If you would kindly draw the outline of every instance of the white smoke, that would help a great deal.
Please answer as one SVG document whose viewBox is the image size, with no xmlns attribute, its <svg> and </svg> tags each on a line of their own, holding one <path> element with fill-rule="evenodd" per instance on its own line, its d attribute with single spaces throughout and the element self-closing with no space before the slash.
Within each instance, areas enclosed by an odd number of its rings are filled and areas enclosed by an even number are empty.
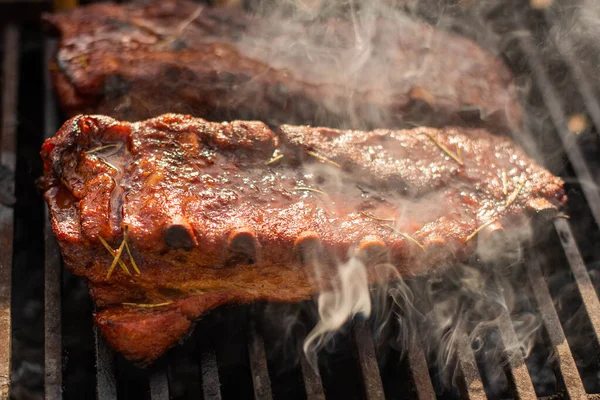
<svg viewBox="0 0 600 400">
<path fill-rule="evenodd" d="M 315 349 L 319 349 L 331 334 L 338 330 L 353 316 L 359 313 L 369 318 L 371 312 L 371 302 L 369 290 L 367 271 L 365 266 L 357 257 L 352 257 L 349 261 L 339 266 L 337 279 L 332 282 L 333 290 L 322 292 L 318 297 L 318 308 L 319 320 L 317 324 L 307 337 L 304 343 L 303 349 L 307 354 Z"/>
<path fill-rule="evenodd" d="M 316 355 L 346 323 L 359 314 L 370 319 L 376 341 L 382 339 L 392 324 L 400 327 L 394 345 L 403 353 L 411 342 L 418 342 L 435 365 L 443 371 L 447 384 L 455 380 L 458 354 L 467 347 L 493 364 L 503 367 L 514 354 L 529 355 L 538 336 L 541 318 L 537 313 L 522 306 L 527 296 L 523 272 L 524 249 L 533 234 L 527 224 L 520 229 L 511 229 L 509 234 L 499 231 L 492 234 L 481 233 L 475 257 L 446 271 L 423 278 L 402 278 L 393 265 L 385 264 L 370 266 L 354 254 L 350 254 L 347 261 L 340 262 L 334 274 L 321 272 L 324 266 L 314 263 L 315 277 L 332 276 L 331 287 L 326 287 L 317 298 L 318 321 L 306 338 L 303 348 L 310 361 L 316 366 Z M 279 23 L 282 17 L 292 17 L 306 23 L 307 31 L 297 31 L 293 43 L 281 39 L 267 28 L 264 37 L 257 39 L 250 34 L 244 40 L 250 51 L 260 52 L 262 58 L 272 59 L 276 68 L 278 60 L 310 59 L 317 65 L 331 67 L 306 71 L 315 82 L 335 75 L 352 87 L 361 87 L 365 79 L 377 79 L 384 84 L 394 74 L 420 74 L 428 68 L 426 62 L 406 71 L 390 71 L 386 65 L 376 65 L 366 78 L 364 69 L 373 53 L 394 44 L 385 40 L 376 43 L 375 25 L 379 17 L 400 25 L 412 18 L 424 20 L 444 30 L 458 32 L 475 39 L 481 46 L 498 55 L 520 32 L 496 33 L 506 27 L 490 27 L 489 16 L 505 4 L 504 0 L 442 2 L 438 0 L 377 0 L 371 1 L 337 0 L 326 1 L 290 0 L 281 2 L 261 1 L 254 5 L 255 13 L 268 18 L 266 25 Z M 576 54 L 580 44 L 583 49 L 600 34 L 600 5 L 592 0 L 584 0 L 583 7 L 573 9 L 566 25 L 551 28 L 557 42 L 568 32 L 577 31 L 572 36 Z M 334 17 L 344 18 L 351 22 L 352 29 L 341 34 L 353 36 L 352 46 L 345 40 L 337 40 L 335 35 L 340 33 L 321 28 L 319 22 Z M 516 336 L 516 343 L 506 343 L 493 334 L 508 317 Z M 332 193 L 343 190 L 344 179 L 328 170 L 327 174 Z M 529 114 L 534 120 L 529 123 L 547 124 L 547 111 L 534 109 Z M 420 214 L 429 211 L 415 204 L 416 211 L 400 209 L 401 218 L 412 218 L 412 213 Z M 349 106 L 350 124 L 355 128 L 362 128 L 360 119 L 354 114 Z M 530 80 L 519 82 L 523 99 L 531 90 Z M 377 289 L 373 290 L 369 282 L 379 282 Z M 320 171 L 309 171 L 316 176 Z"/>
</svg>

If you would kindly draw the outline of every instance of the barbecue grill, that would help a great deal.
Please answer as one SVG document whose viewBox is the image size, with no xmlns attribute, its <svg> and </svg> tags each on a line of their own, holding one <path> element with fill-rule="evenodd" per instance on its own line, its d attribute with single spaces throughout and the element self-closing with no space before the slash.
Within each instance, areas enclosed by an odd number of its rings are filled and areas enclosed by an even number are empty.
<svg viewBox="0 0 600 400">
<path fill-rule="evenodd" d="M 537 160 L 567 182 L 569 218 L 553 219 L 553 230 L 529 248 L 519 267 L 526 304 L 540 314 L 542 324 L 534 350 L 527 356 L 520 351 L 514 321 L 506 310 L 501 310 L 486 337 L 495 335 L 503 356 L 492 361 L 480 357 L 481 351 L 465 345 L 458 348 L 454 385 L 444 385 L 441 371 L 419 340 L 408 341 L 406 348 L 390 348 L 382 332 L 374 331 L 372 321 L 358 318 L 345 326 L 312 366 L 302 351 L 301 344 L 311 325 L 311 304 L 285 305 L 262 304 L 218 309 L 199 321 L 192 336 L 149 369 L 138 369 L 110 350 L 91 322 L 92 305 L 83 283 L 64 270 L 45 207 L 33 181 L 42 173 L 38 153 L 43 139 L 54 134 L 62 121 L 49 80 L 48 61 L 56 47 L 56 40 L 44 35 L 38 25 L 39 11 L 51 8 L 46 2 L 34 0 L 15 2 L 0 0 L 0 9 L 8 21 L 2 29 L 0 172 L 0 398 L 29 398 L 167 399 L 200 398 L 313 399 L 338 398 L 395 399 L 412 398 L 423 400 L 438 398 L 600 399 L 600 279 L 600 255 L 597 244 L 600 237 L 600 196 L 598 182 L 600 145 L 597 130 L 600 125 L 600 88 L 564 38 L 548 35 L 567 13 L 562 8 L 540 1 L 497 1 L 479 9 L 476 24 L 468 25 L 470 1 L 405 1 L 406 9 L 433 23 L 442 21 L 465 35 L 485 24 L 495 39 L 477 35 L 488 46 L 492 41 L 520 81 L 532 84 L 524 99 L 528 125 L 517 139 Z M 467 327 L 455 326 L 457 341 L 468 341 Z M 424 279 L 407 282 L 418 293 Z M 286 330 L 286 317 L 294 315 L 294 329 Z M 391 326 L 386 334 L 392 337 L 399 327 Z"/>
</svg>

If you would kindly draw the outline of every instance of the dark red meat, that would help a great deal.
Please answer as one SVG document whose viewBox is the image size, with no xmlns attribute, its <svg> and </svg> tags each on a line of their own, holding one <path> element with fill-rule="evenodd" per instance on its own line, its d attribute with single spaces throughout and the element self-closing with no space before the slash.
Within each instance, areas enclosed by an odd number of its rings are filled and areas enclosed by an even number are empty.
<svg viewBox="0 0 600 400">
<path fill-rule="evenodd" d="M 495 129 L 520 129 L 522 114 L 512 76 L 503 62 L 468 39 L 395 14 L 395 20 L 382 18 L 366 23 L 331 18 L 322 21 L 298 22 L 279 17 L 253 17 L 238 9 L 213 8 L 186 1 L 164 0 L 124 5 L 96 4 L 44 17 L 61 35 L 58 52 L 51 68 L 62 107 L 71 116 L 81 113 L 105 114 L 119 119 L 138 120 L 170 112 L 183 112 L 213 120 L 258 119 L 272 126 L 289 123 L 358 128 L 459 125 L 485 125 Z"/>
<path fill-rule="evenodd" d="M 508 139 L 491 135 L 482 130 L 420 128 L 409 130 L 344 131 L 283 125 L 276 135 L 262 122 L 213 123 L 187 116 L 171 114 L 131 124 L 102 116 L 78 116 L 66 122 L 55 136 L 43 144 L 45 196 L 51 212 L 52 222 L 67 268 L 86 280 L 98 309 L 94 320 L 112 347 L 138 363 L 150 363 L 188 332 L 194 319 L 220 304 L 245 303 L 261 300 L 291 302 L 309 298 L 320 288 L 326 290 L 336 278 L 338 266 L 354 256 L 366 266 L 370 283 L 390 279 L 389 264 L 403 276 L 437 271 L 472 254 L 478 240 L 504 225 L 507 231 L 518 228 L 532 212 L 558 209 L 565 201 L 562 181 L 531 161 Z M 121 254 L 119 264 L 108 274 L 115 257 L 102 245 L 101 238 Z"/>
</svg>

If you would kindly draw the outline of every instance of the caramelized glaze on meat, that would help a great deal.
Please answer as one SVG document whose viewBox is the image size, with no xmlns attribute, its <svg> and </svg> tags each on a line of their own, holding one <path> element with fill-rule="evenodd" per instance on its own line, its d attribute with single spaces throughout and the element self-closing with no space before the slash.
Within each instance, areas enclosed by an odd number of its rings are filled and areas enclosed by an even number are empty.
<svg viewBox="0 0 600 400">
<path fill-rule="evenodd" d="M 354 26 L 350 21 L 332 18 L 318 22 L 304 23 L 279 17 L 255 17 L 236 9 L 213 8 L 186 1 L 164 0 L 125 5 L 95 4 L 44 17 L 61 35 L 58 52 L 51 68 L 54 81 L 63 109 L 71 116 L 81 113 L 105 114 L 119 119 L 138 120 L 169 112 L 182 112 L 213 120 L 254 119 L 265 121 L 271 126 L 290 123 L 360 128 L 483 124 L 489 126 L 518 129 L 523 118 L 511 72 L 501 61 L 468 39 L 395 14 L 395 20 L 381 18 L 372 24 Z"/>
<path fill-rule="evenodd" d="M 70 120 L 43 146 L 45 197 L 50 207 L 53 225 L 67 268 L 87 281 L 99 310 L 94 319 L 112 347 L 140 364 L 151 362 L 176 343 L 190 328 L 193 320 L 218 305 L 262 300 L 291 302 L 306 299 L 331 283 L 339 265 L 355 255 L 367 266 L 370 282 L 378 282 L 377 264 L 390 263 L 404 276 L 436 271 L 468 256 L 491 222 L 517 228 L 531 212 L 559 208 L 565 200 L 562 181 L 531 161 L 510 140 L 488 134 L 484 130 L 418 128 L 413 130 L 360 132 L 284 125 L 276 134 L 263 123 L 242 121 L 213 123 L 183 115 L 169 114 L 132 124 L 101 116 L 79 116 Z M 116 263 L 113 273 L 107 273 L 115 257 L 100 243 L 102 238 L 115 250 L 120 249 L 124 267 Z M 131 255 L 121 245 L 125 236 Z M 133 260 L 141 274 L 133 271 Z"/>
</svg>

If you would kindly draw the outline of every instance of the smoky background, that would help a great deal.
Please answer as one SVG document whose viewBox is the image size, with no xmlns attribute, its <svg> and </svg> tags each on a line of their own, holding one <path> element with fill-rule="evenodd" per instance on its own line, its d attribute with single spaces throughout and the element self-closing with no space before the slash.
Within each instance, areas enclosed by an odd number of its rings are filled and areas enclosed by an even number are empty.
<svg viewBox="0 0 600 400">
<path fill-rule="evenodd" d="M 274 377 L 274 391 L 281 398 L 295 398 L 284 385 L 297 380 L 301 354 L 304 350 L 320 369 L 326 388 L 335 393 L 334 387 L 347 385 L 347 393 L 356 394 L 358 373 L 352 365 L 356 358 L 348 337 L 352 324 L 366 322 L 372 332 L 385 388 L 410 391 L 405 357 L 412 344 L 419 343 L 426 354 L 439 398 L 457 398 L 456 387 L 461 385 L 460 350 L 473 349 L 489 398 L 511 398 L 505 366 L 516 352 L 524 355 L 538 395 L 554 394 L 561 386 L 552 370 L 557 355 L 550 352 L 538 305 L 530 292 L 527 266 L 537 263 L 541 266 L 588 392 L 598 392 L 598 352 L 588 319 L 560 245 L 560 239 L 548 224 L 534 221 L 529 229 L 480 242 L 478 255 L 444 274 L 402 279 L 394 275 L 393 266 L 383 265 L 378 270 L 382 277 L 394 278 L 390 283 L 375 287 L 366 285 L 360 260 L 353 259 L 340 263 L 341 282 L 338 290 L 301 305 L 258 304 L 247 310 L 216 310 L 197 324 L 196 331 L 209 332 L 214 328 L 224 333 L 216 348 L 221 356 L 223 397 L 236 398 L 236 387 L 252 386 L 251 379 L 242 374 L 236 355 L 246 350 L 240 348 L 237 326 L 245 324 L 254 312 L 263 318 L 251 318 L 265 337 L 270 374 Z M 240 6 L 277 24 L 280 16 L 315 25 L 330 16 L 349 20 L 360 46 L 347 50 L 354 74 L 368 54 L 374 21 L 382 15 L 400 21 L 406 18 L 420 20 L 442 29 L 465 35 L 504 60 L 515 74 L 520 99 L 525 109 L 527 136 L 515 131 L 512 136 L 555 173 L 566 178 L 569 203 L 566 211 L 595 288 L 599 293 L 599 235 L 581 186 L 596 188 L 598 164 L 597 116 L 582 87 L 587 87 L 591 97 L 598 98 L 598 42 L 600 7 L 595 1 L 509 1 L 474 1 L 411 0 L 392 2 L 250 1 L 226 6 Z M 43 318 L 42 270 L 28 244 L 33 236 L 38 249 L 44 238 L 29 232 L 44 220 L 33 181 L 42 173 L 37 158 L 38 144 L 20 139 L 17 183 L 16 280 L 28 281 L 27 290 L 16 294 L 16 354 L 13 369 L 14 392 L 18 398 L 39 398 L 43 377 L 41 322 Z M 565 157 L 565 150 L 526 59 L 516 42 L 524 35 L 531 37 L 560 95 L 574 144 L 582 149 L 593 175 L 590 181 L 579 181 Z M 28 26 L 28 45 L 19 55 L 31 78 L 20 86 L 19 137 L 37 137 L 41 144 L 42 120 L 40 100 L 36 95 L 42 80 L 39 27 Z M 71 398 L 94 393 L 84 373 L 94 369 L 93 338 L 77 333 L 69 335 L 69 327 L 65 326 L 65 372 L 70 372 Z M 67 274 L 63 303 L 71 320 L 91 331 L 91 306 L 84 283 Z M 499 327 L 508 313 L 518 339 L 508 346 L 503 342 Z M 136 387 L 142 373 L 119 361 L 119 367 L 131 375 L 127 386 Z M 173 350 L 179 355 L 187 351 L 195 355 L 199 350 L 188 340 L 183 348 Z M 174 398 L 189 389 L 173 385 Z M 331 127 L 345 122 L 330 120 Z M 361 121 L 351 121 L 360 129 Z M 312 333 L 314 340 L 304 340 Z M 120 393 L 130 393 L 121 386 Z"/>
<path fill-rule="evenodd" d="M 562 259 L 549 249 L 558 243 L 552 235 L 551 216 L 539 215 L 531 219 L 529 226 L 480 237 L 476 254 L 470 259 L 442 273 L 434 273 L 424 277 L 400 277 L 393 265 L 381 264 L 367 272 L 365 264 L 351 252 L 346 261 L 340 261 L 334 290 L 321 293 L 314 302 L 305 303 L 300 311 L 295 306 L 263 305 L 267 327 L 283 326 L 274 340 L 284 353 L 295 354 L 293 335 L 306 336 L 302 348 L 314 368 L 328 368 L 319 352 L 335 354 L 354 320 L 366 319 L 373 334 L 381 368 L 390 361 L 400 363 L 412 346 L 422 346 L 430 364 L 430 373 L 437 379 L 439 392 L 451 391 L 461 384 L 460 354 L 473 351 L 491 399 L 509 397 L 510 384 L 505 368 L 516 359 L 525 359 L 537 393 L 551 393 L 558 384 L 551 371 L 554 355 L 544 350 L 545 335 L 541 315 L 528 283 L 527 270 L 529 262 L 549 267 L 543 270 L 555 296 L 555 303 L 562 317 L 581 370 L 597 362 L 591 354 L 596 352 L 585 322 L 585 312 L 576 298 L 574 283 L 557 265 Z M 283 28 L 278 22 L 288 19 L 304 24 L 306 31 L 297 33 L 294 41 L 278 41 L 272 31 L 266 30 L 264 38 L 254 32 L 247 47 L 269 52 L 268 58 L 275 61 L 285 59 L 284 64 L 297 57 L 315 59 L 315 65 L 332 65 L 314 72 L 326 81 L 331 74 L 342 74 L 345 82 L 359 91 L 366 74 L 383 88 L 391 75 L 427 73 L 427 58 L 412 71 L 397 71 L 385 64 L 366 66 L 370 57 L 383 46 L 394 46 L 393 39 L 387 42 L 376 35 L 381 18 L 399 25 L 416 20 L 426 22 L 440 29 L 466 36 L 507 63 L 515 75 L 515 82 L 525 113 L 525 125 L 512 128 L 511 137 L 553 172 L 566 176 L 568 194 L 573 198 L 565 214 L 570 215 L 572 206 L 578 213 L 582 201 L 580 184 L 598 189 L 596 175 L 590 182 L 568 179 L 572 173 L 565 159 L 564 144 L 550 126 L 553 120 L 516 41 L 526 35 L 539 51 L 564 102 L 568 129 L 576 139 L 572 143 L 592 153 L 597 149 L 597 138 L 590 121 L 598 118 L 594 98 L 598 94 L 597 67 L 600 7 L 596 2 L 500 1 L 377 0 L 373 1 L 248 1 L 243 5 L 268 25 L 277 25 L 276 32 Z M 328 126 L 366 128 L 350 102 L 344 118 L 326 121 Z M 342 42 L 344 48 L 336 48 L 335 32 L 328 32 L 327 21 L 339 18 L 353 26 Z M 391 118 L 379 109 L 370 118 L 389 128 Z M 594 224 L 589 213 L 576 223 L 583 233 Z M 583 380 L 589 390 L 598 390 L 595 373 Z M 502 333 L 508 323 L 512 324 L 516 337 L 507 339 Z M 369 285 L 367 274 L 377 274 L 383 285 Z M 592 264 L 590 274 L 598 284 L 597 268 Z M 488 116 L 481 110 L 473 110 L 482 120 Z M 297 356 L 289 356 L 288 361 L 298 362 Z M 598 247 L 585 239 L 592 249 Z"/>
</svg>

